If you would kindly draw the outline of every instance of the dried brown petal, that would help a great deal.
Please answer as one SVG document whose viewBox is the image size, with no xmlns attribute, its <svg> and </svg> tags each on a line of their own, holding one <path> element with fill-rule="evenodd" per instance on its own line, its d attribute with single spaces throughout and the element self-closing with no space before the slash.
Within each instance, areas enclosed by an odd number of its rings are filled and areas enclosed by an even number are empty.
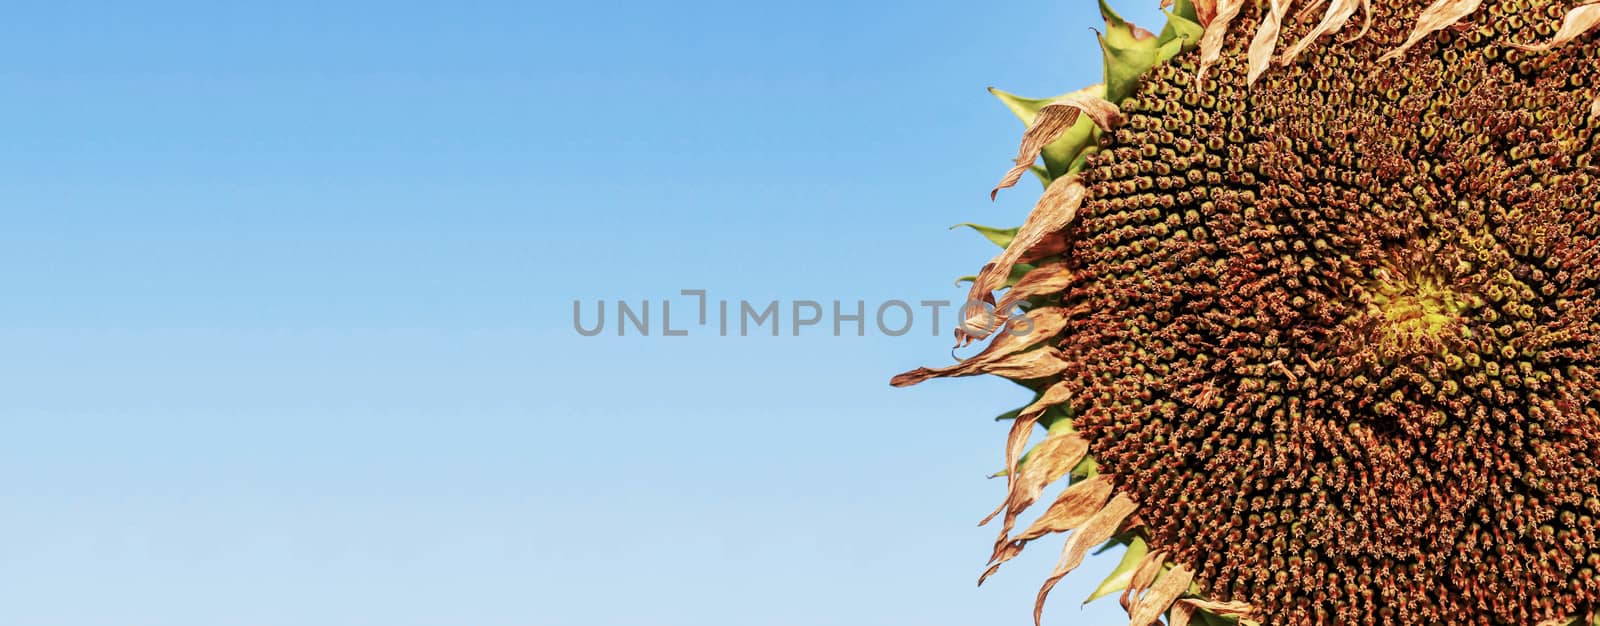
<svg viewBox="0 0 1600 626">
<path fill-rule="evenodd" d="M 1244 5 L 1244 0 L 1216 0 L 1213 4 L 1214 11 L 1212 20 L 1203 20 L 1205 27 L 1199 46 L 1200 54 L 1200 63 L 1195 78 L 1195 82 L 1197 89 L 1202 85 L 1207 69 L 1219 59 L 1223 43 L 1230 24 Z"/>
<path fill-rule="evenodd" d="M 1102 129 L 1111 129 L 1121 124 L 1122 120 L 1116 105 L 1105 100 L 1098 94 L 1103 93 L 1103 87 L 1096 85 L 1062 97 L 1040 108 L 1031 124 L 1024 133 L 1014 165 L 991 192 L 992 200 L 1000 190 L 1014 186 L 1038 159 L 1042 150 L 1077 123 L 1080 114 L 1087 115 Z"/>
<path fill-rule="evenodd" d="M 1282 21 L 1287 16 L 1292 4 L 1292 0 L 1271 0 L 1270 11 L 1262 20 L 1253 38 L 1248 50 L 1249 71 L 1247 77 L 1247 84 L 1253 85 L 1270 65 L 1272 54 L 1276 46 Z"/>
<path fill-rule="evenodd" d="M 1178 598 L 1182 594 L 1187 591 L 1193 578 L 1193 572 L 1185 565 L 1178 565 L 1159 579 L 1147 594 L 1137 600 L 1129 626 L 1149 626 L 1157 621 Z"/>
<path fill-rule="evenodd" d="M 958 377 L 982 374 L 993 374 L 1020 380 L 1041 377 L 1033 376 L 1018 378 L 1005 373 L 1029 370 L 1039 365 L 1034 361 L 1044 355 L 1033 354 L 1049 350 L 1049 354 L 1059 354 L 1051 348 L 1029 351 L 1027 349 L 1055 336 L 1065 327 L 1066 317 L 1062 309 L 1054 307 L 1041 307 L 1028 312 L 1023 320 L 1013 320 L 1012 327 L 1001 333 L 980 353 L 955 365 L 941 368 L 920 368 L 900 374 L 891 379 L 891 385 L 897 387 L 910 386 L 935 377 Z"/>
<path fill-rule="evenodd" d="M 1081 564 L 1089 549 L 1108 540 L 1116 531 L 1119 526 L 1137 507 L 1127 495 L 1119 494 L 1070 536 L 1063 549 L 1061 557 L 1052 573 L 1038 592 L 1034 609 L 1034 621 L 1036 626 L 1040 625 L 1044 603 L 1053 587 L 1065 576 Z"/>
<path fill-rule="evenodd" d="M 1337 34 L 1356 12 L 1363 0 L 1333 0 L 1328 6 L 1320 22 L 1310 31 L 1283 54 L 1281 64 L 1286 65 L 1290 64 L 1310 45 L 1325 34 Z"/>
<path fill-rule="evenodd" d="M 994 302 L 992 293 L 1002 286 L 1020 257 L 1054 234 L 1058 233 L 1074 220 L 1084 200 L 1087 190 L 1077 176 L 1064 176 L 1053 181 L 1043 194 L 1009 246 L 983 267 L 973 281 L 968 297 L 969 302 Z M 999 318 L 983 311 L 980 316 L 968 315 L 962 328 L 957 331 L 958 346 L 964 346 L 972 340 L 986 337 L 992 329 L 987 327 L 992 320 Z"/>
<path fill-rule="evenodd" d="M 1135 570 L 1128 586 L 1124 591 L 1119 600 L 1123 608 L 1131 612 L 1133 601 L 1155 581 L 1165 563 L 1165 553 L 1160 551 L 1151 551 Z"/>
<path fill-rule="evenodd" d="M 1227 618 L 1239 618 L 1240 626 L 1247 626 L 1256 623 L 1245 618 L 1253 612 L 1252 607 L 1246 603 L 1240 602 L 1216 602 L 1190 598 L 1179 600 L 1173 604 L 1169 626 L 1188 626 L 1196 610 L 1203 610 L 1217 616 Z"/>
<path fill-rule="evenodd" d="M 1173 605 L 1169 618 L 1169 626 L 1189 626 L 1196 608 L 1193 604 L 1183 601 L 1179 601 Z"/>
<path fill-rule="evenodd" d="M 1039 444 L 1029 456 L 1015 480 L 1010 486 L 1005 507 L 1006 511 L 1001 529 L 995 545 L 994 558 L 998 558 L 1002 548 L 1007 542 L 1018 516 L 1035 502 L 1045 486 L 1061 478 L 1081 461 L 1088 449 L 1088 443 L 1076 434 L 1068 433 L 1050 437 Z"/>
<path fill-rule="evenodd" d="M 1053 504 L 1032 524 L 1016 537 L 1016 541 L 1027 542 L 1049 533 L 1068 531 L 1085 523 L 1092 515 L 1103 507 L 1110 496 L 1112 485 L 1104 476 L 1096 476 L 1079 481 L 1063 491 Z"/>
<path fill-rule="evenodd" d="M 1064 490 L 1054 503 L 1027 529 L 1012 540 L 997 544 L 991 559 L 991 565 L 979 579 L 979 586 L 1004 563 L 1017 556 L 1030 541 L 1053 532 L 1065 532 L 1081 526 L 1104 507 L 1112 489 L 1111 483 L 1103 477 L 1097 476 L 1079 482 Z"/>
<path fill-rule="evenodd" d="M 1209 25 L 1217 14 L 1217 0 L 1194 0 L 1193 5 L 1195 9 L 1199 24 L 1203 27 Z"/>
<path fill-rule="evenodd" d="M 1387 61 L 1399 57 L 1417 43 L 1434 32 L 1455 24 L 1477 10 L 1482 0 L 1437 0 L 1422 12 L 1414 29 L 1405 42 L 1394 50 L 1380 57 L 1379 61 Z"/>
<path fill-rule="evenodd" d="M 1062 263 L 1053 263 L 1037 267 L 1023 276 L 1016 285 L 1010 288 L 995 307 L 998 315 L 1012 310 L 1018 304 L 1026 300 L 1037 296 L 1061 293 L 1074 282 L 1077 274 Z"/>
<path fill-rule="evenodd" d="M 1571 41 L 1582 35 L 1589 30 L 1600 24 L 1600 2 L 1577 7 L 1568 12 L 1561 27 L 1551 40 L 1541 44 L 1534 45 L 1512 44 L 1516 47 L 1523 50 L 1540 52 L 1547 51 Z"/>
</svg>

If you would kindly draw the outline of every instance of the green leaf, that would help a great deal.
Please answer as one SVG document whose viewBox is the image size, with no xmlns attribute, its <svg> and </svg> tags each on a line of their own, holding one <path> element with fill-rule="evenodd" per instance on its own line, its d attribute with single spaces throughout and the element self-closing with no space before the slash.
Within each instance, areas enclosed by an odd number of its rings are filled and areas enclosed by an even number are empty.
<svg viewBox="0 0 1600 626">
<path fill-rule="evenodd" d="M 980 225 L 972 223 L 960 223 L 949 228 L 952 230 L 965 226 L 979 233 L 996 245 L 1002 248 L 1009 246 L 1011 242 L 1015 237 L 1020 228 L 999 228 Z"/>
<path fill-rule="evenodd" d="M 1175 41 L 1182 41 L 1177 49 L 1181 52 L 1196 47 L 1204 32 L 1203 27 L 1195 20 L 1184 17 L 1174 12 L 1166 13 L 1168 20 L 1157 40 L 1163 52 L 1167 51 L 1169 44 Z M 1177 54 L 1162 57 L 1160 60 L 1164 62 Z"/>
<path fill-rule="evenodd" d="M 1091 594 L 1084 602 L 1084 605 L 1106 596 L 1126 589 L 1130 583 L 1135 570 L 1148 553 L 1148 545 L 1142 538 L 1134 537 L 1129 544 L 1122 558 L 1116 567 L 1111 573 Z"/>
<path fill-rule="evenodd" d="M 1198 25 L 1199 19 L 1197 10 L 1192 1 L 1193 0 L 1176 0 L 1173 5 L 1173 9 L 1170 15 L 1175 15 Z"/>
<path fill-rule="evenodd" d="M 1106 33 L 1098 35 L 1104 55 L 1104 71 L 1105 99 L 1117 105 L 1137 91 L 1140 77 L 1158 62 L 1160 44 L 1158 38 L 1126 21 L 1106 4 L 1105 0 L 1100 0 L 1101 13 L 1106 22 Z"/>
<path fill-rule="evenodd" d="M 1188 44 L 1186 39 L 1175 39 L 1159 47 L 1157 54 L 1158 62 L 1165 62 L 1174 58 L 1186 51 Z"/>
<path fill-rule="evenodd" d="M 1045 166 L 1043 171 L 1051 180 L 1068 172 L 1085 147 L 1091 146 L 1098 137 L 1098 128 L 1088 116 L 1080 116 L 1073 126 L 1060 137 L 1042 150 L 1041 156 Z M 1073 92 L 1052 98 L 1042 99 L 1025 98 L 990 86 L 989 91 L 993 94 L 1027 126 L 1031 126 L 1041 108 L 1050 103 Z M 1104 89 L 1098 89 L 1090 93 L 1104 98 Z M 1047 186 L 1049 181 L 1044 181 Z"/>
</svg>

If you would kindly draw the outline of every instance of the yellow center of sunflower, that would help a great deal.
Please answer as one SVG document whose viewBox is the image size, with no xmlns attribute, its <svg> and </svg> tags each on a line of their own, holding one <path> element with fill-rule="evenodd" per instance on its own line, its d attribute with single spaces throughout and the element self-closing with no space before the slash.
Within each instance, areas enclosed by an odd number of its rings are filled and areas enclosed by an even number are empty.
<svg viewBox="0 0 1600 626">
<path fill-rule="evenodd" d="M 1380 335 L 1387 344 L 1397 347 L 1414 347 L 1433 343 L 1444 336 L 1460 322 L 1462 313 L 1470 307 L 1470 297 L 1453 290 L 1431 272 L 1421 271 L 1406 272 L 1388 268 L 1375 270 L 1371 287 L 1372 305 L 1383 321 L 1380 325 Z"/>
</svg>

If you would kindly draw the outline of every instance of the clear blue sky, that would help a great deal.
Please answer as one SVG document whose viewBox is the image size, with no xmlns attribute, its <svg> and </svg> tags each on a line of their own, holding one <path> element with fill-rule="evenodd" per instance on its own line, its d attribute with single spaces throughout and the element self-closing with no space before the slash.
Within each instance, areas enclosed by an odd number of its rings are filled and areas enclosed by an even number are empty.
<svg viewBox="0 0 1600 626">
<path fill-rule="evenodd" d="M 975 270 L 993 250 L 974 234 L 944 230 L 957 221 L 1018 224 L 1038 189 L 1030 182 L 991 205 L 986 193 L 1012 157 L 1021 127 L 983 90 L 986 85 L 1042 96 L 1099 81 L 1094 8 L 1081 0 L 1049 2 L 573 3 L 72 2 L 11 4 L 0 26 L 0 380 L 0 623 L 33 626 L 529 625 L 542 626 L 932 626 L 1028 624 L 1032 594 L 1053 561 L 1057 542 L 1038 546 L 982 589 L 972 587 L 993 534 L 973 524 L 998 501 L 1002 426 L 987 419 L 1026 400 L 1004 380 L 962 380 L 893 391 L 890 374 L 947 359 L 948 335 L 833 337 L 582 337 L 572 330 L 572 300 L 662 298 L 697 287 L 720 299 L 958 299 L 952 278 Z M 1076 608 L 1107 561 L 1058 588 L 1047 624 L 1120 624 L 1115 601 Z M 1153 26 L 1156 0 L 1140 0 L 1124 14 Z"/>
</svg>

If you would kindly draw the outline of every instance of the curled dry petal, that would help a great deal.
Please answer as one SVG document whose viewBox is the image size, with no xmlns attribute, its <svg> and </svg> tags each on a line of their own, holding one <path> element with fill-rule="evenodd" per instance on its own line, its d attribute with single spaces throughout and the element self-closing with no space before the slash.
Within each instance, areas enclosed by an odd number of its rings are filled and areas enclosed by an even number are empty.
<svg viewBox="0 0 1600 626">
<path fill-rule="evenodd" d="M 1193 578 L 1193 572 L 1187 566 L 1179 565 L 1162 576 L 1151 588 L 1149 592 L 1137 600 L 1133 611 L 1130 626 L 1149 626 L 1157 621 L 1188 588 Z"/>
<path fill-rule="evenodd" d="M 1062 492 L 1046 511 L 1025 530 L 1017 536 L 1016 541 L 1023 542 L 1030 541 L 1046 534 L 1071 530 L 1085 523 L 1092 515 L 1103 507 L 1110 496 L 1112 485 L 1104 476 L 1096 476 L 1079 481 Z"/>
<path fill-rule="evenodd" d="M 989 367 L 985 373 L 1017 381 L 1043 379 L 1061 374 L 1069 365 L 1059 349 L 1051 347 L 1045 347 L 1040 349 L 1030 350 L 996 362 Z"/>
<path fill-rule="evenodd" d="M 1452 26 L 1478 9 L 1482 0 L 1436 0 L 1422 12 L 1414 29 L 1406 41 L 1394 50 L 1380 57 L 1379 61 L 1387 61 L 1399 57 L 1424 38 L 1439 30 Z"/>
<path fill-rule="evenodd" d="M 1199 45 L 1200 61 L 1196 76 L 1196 87 L 1202 86 L 1204 76 L 1208 68 L 1220 58 L 1222 46 L 1230 24 L 1244 5 L 1244 0 L 1216 0 L 1212 6 L 1214 10 L 1213 19 L 1204 22 L 1205 28 Z"/>
<path fill-rule="evenodd" d="M 1590 109 L 1590 116 L 1593 118 L 1600 118 L 1600 98 L 1596 98 L 1592 103 Z"/>
<path fill-rule="evenodd" d="M 1068 433 L 1050 437 L 1040 443 L 1030 455 L 1010 487 L 1006 502 L 1006 511 L 1000 533 L 996 541 L 993 559 L 998 558 L 1009 537 L 1018 516 L 1035 502 L 1045 486 L 1060 479 L 1081 461 L 1088 449 L 1087 441 L 1076 434 Z"/>
<path fill-rule="evenodd" d="M 1287 65 L 1293 62 L 1307 47 L 1325 34 L 1335 34 L 1340 31 L 1361 5 L 1362 0 L 1333 0 L 1328 6 L 1320 22 L 1302 38 L 1285 51 L 1281 63 Z"/>
<path fill-rule="evenodd" d="M 1292 0 L 1271 0 L 1270 11 L 1261 21 L 1248 50 L 1248 59 L 1249 67 L 1246 84 L 1253 85 L 1270 65 L 1272 54 L 1276 46 L 1282 22 L 1291 8 Z"/>
<path fill-rule="evenodd" d="M 891 386 L 901 387 L 913 385 L 935 377 L 958 377 L 985 374 L 994 374 L 1017 380 L 1024 380 L 1043 376 L 1028 376 L 1019 378 L 1006 374 L 1036 367 L 1033 360 L 1045 352 L 1059 360 L 1059 351 L 1049 348 L 1028 351 L 1029 348 L 1055 336 L 1064 328 L 1066 319 L 1063 309 L 1053 307 L 1042 307 L 1028 312 L 1025 318 L 1027 324 L 1013 324 L 1011 329 L 1001 333 L 980 353 L 955 365 L 942 368 L 920 368 L 900 374 L 891 379 Z"/>
<path fill-rule="evenodd" d="M 1016 480 L 1017 465 L 1035 424 L 1044 411 L 1065 402 L 1069 393 L 1066 383 L 1057 383 L 1044 391 L 1038 399 L 1018 412 L 1007 438 L 1005 463 L 1007 483 L 1007 492 L 1005 501 L 979 523 L 979 527 L 985 525 L 1006 508 L 1011 499 Z"/>
<path fill-rule="evenodd" d="M 1165 563 L 1165 553 L 1158 551 L 1153 551 L 1147 555 L 1135 570 L 1128 586 L 1124 591 L 1120 599 L 1123 610 L 1132 611 L 1133 600 L 1138 598 L 1156 579 Z"/>
<path fill-rule="evenodd" d="M 1064 176 L 1053 181 L 1043 194 L 1009 246 L 982 268 L 974 280 L 968 295 L 969 302 L 994 302 L 992 293 L 1004 284 L 1012 269 L 1023 255 L 1061 231 L 1074 219 L 1086 195 L 1086 188 L 1077 176 Z M 957 332 L 958 346 L 964 346 L 972 340 L 986 337 L 990 331 L 989 325 L 999 318 L 986 311 L 969 315 Z"/>
<path fill-rule="evenodd" d="M 1199 24 L 1203 27 L 1208 25 L 1217 15 L 1217 0 L 1193 0 L 1193 4 Z"/>
<path fill-rule="evenodd" d="M 998 570 L 1001 565 L 1018 555 L 1029 542 L 1052 532 L 1065 532 L 1081 526 L 1104 507 L 1112 489 L 1111 483 L 1102 476 L 1096 476 L 1079 482 L 1064 490 L 1052 505 L 1027 529 L 1012 540 L 998 543 L 991 559 L 991 564 L 979 579 L 979 585 Z"/>
<path fill-rule="evenodd" d="M 1043 605 L 1053 587 L 1067 574 L 1081 565 L 1089 549 L 1106 541 L 1114 534 L 1119 526 L 1136 508 L 1135 504 L 1126 494 L 1118 494 L 1106 506 L 1096 513 L 1081 527 L 1072 533 L 1063 549 L 1061 557 L 1052 573 L 1038 592 L 1034 609 L 1034 621 L 1036 626 L 1041 623 Z"/>
<path fill-rule="evenodd" d="M 1189 626 L 1192 620 L 1196 607 L 1192 604 L 1181 600 L 1175 603 L 1169 616 L 1169 626 Z"/>
<path fill-rule="evenodd" d="M 1023 276 L 1021 280 L 1007 291 L 996 306 L 997 315 L 1003 316 L 1018 304 L 1036 296 L 1061 293 L 1074 282 L 1077 275 L 1062 263 L 1052 263 L 1037 267 Z"/>
<path fill-rule="evenodd" d="M 1534 45 L 1512 44 L 1517 48 L 1528 51 L 1543 52 L 1562 45 L 1580 36 L 1600 23 L 1600 2 L 1577 7 L 1568 12 L 1561 27 L 1551 40 L 1541 44 Z"/>
<path fill-rule="evenodd" d="M 1099 96 L 1103 89 L 1099 84 L 1062 97 L 1044 106 L 1038 110 L 1033 121 L 1024 133 L 1014 165 L 991 192 L 991 200 L 997 195 L 999 190 L 1014 186 L 1036 161 L 1044 149 L 1077 123 L 1080 114 L 1088 116 L 1101 129 L 1111 129 L 1123 123 L 1118 107 Z"/>
</svg>

